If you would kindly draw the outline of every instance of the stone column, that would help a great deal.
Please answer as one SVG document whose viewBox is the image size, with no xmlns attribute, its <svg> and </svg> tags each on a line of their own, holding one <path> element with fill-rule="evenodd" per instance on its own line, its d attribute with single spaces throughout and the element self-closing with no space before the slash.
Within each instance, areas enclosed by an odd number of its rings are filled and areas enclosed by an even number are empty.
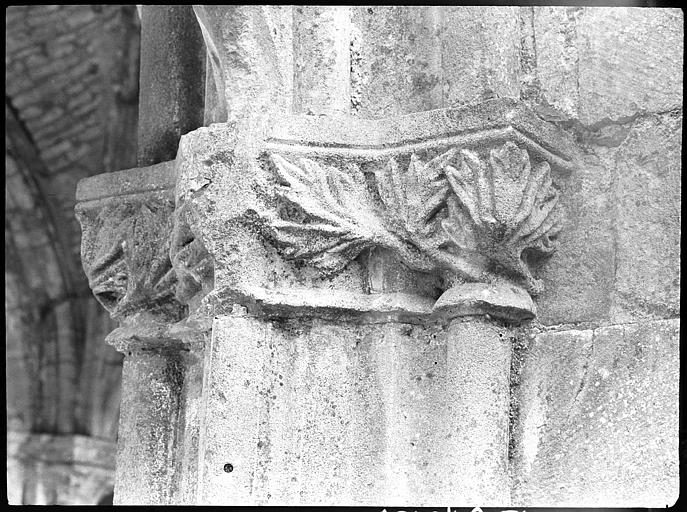
<svg viewBox="0 0 687 512">
<path fill-rule="evenodd" d="M 508 505 L 509 381 L 513 326 L 536 315 L 531 296 L 541 289 L 524 260 L 551 254 L 560 225 L 553 175 L 561 177 L 575 167 L 572 140 L 513 100 L 492 100 L 471 107 L 433 111 L 375 121 L 339 116 L 271 115 L 262 127 L 216 125 L 183 136 L 178 155 L 177 204 L 183 203 L 194 220 L 191 227 L 215 261 L 215 286 L 202 301 L 208 315 L 213 317 L 212 338 L 205 354 L 199 448 L 198 504 L 371 504 L 388 503 Z M 374 250 L 388 251 L 396 260 L 398 279 L 395 291 L 377 291 L 370 283 L 377 278 L 367 255 Z"/>
<path fill-rule="evenodd" d="M 195 245 L 188 237 L 182 209 L 175 213 L 174 187 L 175 181 L 174 160 L 180 136 L 203 124 L 206 53 L 200 28 L 191 6 L 142 6 L 140 10 L 142 31 L 138 147 L 138 162 L 142 167 L 82 180 L 77 189 L 77 215 L 83 227 L 82 261 L 95 296 L 121 325 L 107 337 L 108 342 L 125 354 L 114 503 L 119 504 L 180 504 L 193 502 L 194 487 L 187 485 L 188 475 L 195 473 L 196 456 L 193 440 L 196 436 L 195 400 L 200 394 L 203 329 L 188 318 L 188 304 L 197 291 L 193 279 L 208 275 L 207 264 L 199 275 L 183 271 L 180 279 L 171 264 L 174 258 L 184 269 L 187 262 L 193 270 Z"/>
<path fill-rule="evenodd" d="M 141 46 L 138 136 L 138 166 L 147 166 L 174 159 L 180 136 L 203 125 L 205 74 L 205 49 L 201 32 L 190 5 L 142 5 L 139 11 L 141 19 Z"/>
<path fill-rule="evenodd" d="M 492 100 L 459 109 L 441 109 L 370 121 L 346 115 L 355 95 L 341 75 L 352 68 L 356 36 L 350 11 L 250 6 L 194 7 L 210 59 L 205 118 L 220 122 L 182 136 L 175 162 L 88 179 L 80 184 L 78 210 L 84 230 L 83 261 L 95 295 L 122 324 L 108 339 L 126 354 L 115 503 L 288 504 L 300 505 L 406 503 L 433 505 L 508 505 L 509 380 L 513 326 L 536 316 L 532 299 L 541 289 L 527 263 L 552 253 L 560 226 L 555 181 L 576 166 L 571 139 L 514 100 Z M 319 56 L 321 65 L 308 68 L 306 56 Z"/>
<path fill-rule="evenodd" d="M 125 354 L 115 488 L 115 504 L 168 504 L 184 502 L 184 490 L 179 473 L 186 465 L 183 447 L 189 446 L 186 418 L 193 412 L 192 396 L 187 393 L 189 382 L 199 391 L 193 370 L 199 361 L 198 339 L 185 334 L 182 326 L 171 334 L 170 326 L 186 317 L 187 307 L 177 299 L 177 277 L 170 259 L 174 203 L 174 168 L 171 163 L 101 175 L 81 181 L 77 190 L 77 215 L 82 226 L 82 261 L 91 287 L 97 299 L 121 325 L 106 340 Z"/>
<path fill-rule="evenodd" d="M 174 168 L 175 193 L 169 249 L 177 302 L 191 311 L 162 318 L 146 304 L 110 339 L 124 347 L 140 347 L 131 375 L 160 391 L 161 402 L 133 388 L 122 432 L 139 424 L 145 443 L 122 450 L 121 504 L 152 495 L 161 503 L 325 505 L 329 504 L 510 505 L 513 483 L 509 477 L 509 443 L 527 471 L 549 471 L 547 458 L 538 470 L 535 443 L 542 413 L 536 400 L 522 415 L 520 439 L 509 427 L 512 347 L 524 324 L 537 316 L 533 300 L 544 288 L 532 274 L 554 252 L 562 225 L 558 195 L 585 195 L 597 168 L 587 169 L 578 189 L 565 181 L 581 160 L 569 135 L 542 119 L 560 120 L 551 105 L 570 111 L 569 83 L 588 87 L 564 70 L 564 87 L 556 87 L 558 72 L 536 73 L 537 61 L 577 64 L 577 41 L 590 41 L 589 24 L 577 24 L 577 10 L 535 11 L 512 8 L 450 8 L 238 6 L 194 6 L 207 50 L 205 125 L 181 138 Z M 535 364 L 526 367 L 523 396 L 542 398 Z M 541 345 L 529 358 L 565 364 L 548 354 L 547 336 L 539 336 Z M 193 344 L 206 347 L 198 364 L 186 364 L 182 353 Z M 552 15 L 561 16 L 560 31 L 540 30 Z M 552 53 L 540 51 L 551 36 L 563 45 Z M 573 117 L 564 117 L 585 137 L 592 134 Z M 584 362 L 580 387 L 573 390 L 575 402 L 588 376 Z M 593 125 L 604 142 L 608 127 Z M 579 445 L 566 437 L 561 442 L 575 451 Z M 568 379 L 555 374 L 551 386 Z"/>
</svg>

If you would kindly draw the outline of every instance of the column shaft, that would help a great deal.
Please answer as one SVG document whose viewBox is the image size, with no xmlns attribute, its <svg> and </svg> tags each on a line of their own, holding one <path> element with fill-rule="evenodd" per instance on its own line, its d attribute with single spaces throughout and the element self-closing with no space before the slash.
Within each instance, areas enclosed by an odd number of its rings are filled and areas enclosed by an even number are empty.
<svg viewBox="0 0 687 512">
<path fill-rule="evenodd" d="M 138 136 L 138 165 L 144 166 L 174 159 L 180 136 L 203 125 L 205 76 L 205 51 L 202 35 L 191 6 L 184 5 L 170 6 L 152 6 L 143 5 L 141 9 L 141 59 Z"/>
</svg>

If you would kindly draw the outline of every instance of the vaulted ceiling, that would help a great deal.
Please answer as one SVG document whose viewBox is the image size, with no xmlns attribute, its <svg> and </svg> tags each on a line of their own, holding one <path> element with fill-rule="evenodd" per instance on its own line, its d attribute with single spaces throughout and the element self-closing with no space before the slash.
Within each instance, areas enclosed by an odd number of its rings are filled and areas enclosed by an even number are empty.
<svg viewBox="0 0 687 512">
<path fill-rule="evenodd" d="M 80 264 L 80 228 L 73 213 L 76 183 L 84 177 L 135 166 L 138 102 L 139 18 L 134 6 L 73 6 L 39 5 L 6 8 L 6 35 L 5 282 L 7 382 L 7 432 L 90 436 L 114 441 L 117 430 L 122 356 L 104 343 L 105 336 L 114 325 L 93 297 Z"/>
</svg>

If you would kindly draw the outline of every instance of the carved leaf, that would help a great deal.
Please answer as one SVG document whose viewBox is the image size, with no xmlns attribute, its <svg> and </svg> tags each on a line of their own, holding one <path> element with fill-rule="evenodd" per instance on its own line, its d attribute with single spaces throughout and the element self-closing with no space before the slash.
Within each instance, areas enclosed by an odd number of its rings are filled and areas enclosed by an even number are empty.
<svg viewBox="0 0 687 512">
<path fill-rule="evenodd" d="M 558 194 L 552 185 L 548 163 L 541 163 L 532 167 L 527 152 L 510 142 L 490 152 L 487 160 L 474 151 L 451 149 L 424 163 L 413 153 L 408 166 L 401 166 L 394 157 L 374 173 L 382 208 L 375 207 L 364 183 L 356 180 L 357 168 L 347 172 L 307 158 L 299 158 L 295 164 L 276 154 L 270 157 L 281 183 L 275 190 L 276 200 L 289 209 L 262 213 L 267 231 L 287 258 L 309 260 L 328 275 L 340 271 L 364 249 L 379 245 L 391 249 L 410 267 L 425 272 L 448 270 L 470 280 L 491 280 L 500 268 L 521 277 L 532 293 L 540 289 L 521 256 L 526 249 L 544 254 L 554 251 L 560 221 L 557 209 Z"/>
<path fill-rule="evenodd" d="M 397 235 L 397 240 L 392 249 L 396 249 L 403 261 L 412 268 L 422 271 L 432 271 L 442 264 L 435 259 L 440 242 L 436 238 L 436 221 L 435 216 L 445 205 L 449 190 L 444 173 L 444 169 L 457 153 L 457 149 L 451 149 L 424 163 L 415 153 L 411 154 L 409 165 L 405 168 L 399 165 L 395 158 L 390 158 L 386 165 L 376 171 L 376 182 L 380 198 L 384 206 L 384 216 L 385 224 L 391 232 Z"/>
<path fill-rule="evenodd" d="M 456 154 L 458 150 L 452 149 L 423 164 L 414 152 L 411 156 L 409 166 L 405 169 L 399 166 L 395 158 L 389 159 L 388 163 L 376 173 L 378 191 L 391 224 L 395 226 L 405 234 L 415 234 L 426 233 L 429 221 L 444 205 L 449 190 L 443 174 L 443 169 Z"/>
<path fill-rule="evenodd" d="M 94 216 L 81 214 L 80 218 L 84 227 L 82 241 L 84 268 L 95 296 L 114 318 L 144 309 L 155 311 L 175 318 L 181 313 L 180 304 L 173 299 L 176 279 L 169 257 L 169 220 L 173 203 L 167 200 L 160 202 L 151 199 L 146 203 L 126 200 L 118 204 L 106 206 Z"/>
<path fill-rule="evenodd" d="M 305 158 L 299 158 L 297 166 L 276 153 L 270 157 L 278 175 L 284 184 L 276 187 L 277 197 L 303 213 L 307 219 L 295 221 L 281 218 L 271 213 L 263 214 L 268 231 L 288 259 L 308 259 L 327 275 L 340 271 L 363 250 L 377 243 L 387 236 L 377 220 L 366 194 L 364 184 L 357 182 L 349 175 L 336 168 Z"/>
<path fill-rule="evenodd" d="M 170 247 L 170 257 L 177 279 L 177 284 L 175 293 L 178 300 L 183 303 L 188 303 L 192 297 L 202 291 L 204 283 L 214 283 L 214 260 L 201 241 L 192 231 L 190 223 L 191 214 L 188 205 L 181 200 L 177 205 L 174 215 L 174 224 L 172 232 Z"/>
<path fill-rule="evenodd" d="M 544 162 L 532 167 L 526 150 L 520 149 L 512 142 L 508 142 L 498 149 L 490 151 L 489 163 L 483 161 L 476 153 L 466 150 L 461 151 L 462 160 L 459 168 L 447 167 L 447 178 L 458 200 L 449 202 L 449 217 L 443 222 L 443 228 L 456 247 L 465 252 L 478 252 L 486 255 L 492 262 L 523 278 L 531 292 L 537 293 L 540 287 L 522 259 L 522 253 L 526 249 L 545 254 L 555 250 L 555 239 L 560 229 L 560 218 L 557 210 L 558 192 L 552 187 L 549 164 Z"/>
</svg>

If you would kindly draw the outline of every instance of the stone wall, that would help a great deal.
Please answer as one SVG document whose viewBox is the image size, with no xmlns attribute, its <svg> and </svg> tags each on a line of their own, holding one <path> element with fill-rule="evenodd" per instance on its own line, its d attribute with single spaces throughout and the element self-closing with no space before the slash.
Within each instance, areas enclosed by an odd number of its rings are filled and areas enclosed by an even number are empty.
<svg viewBox="0 0 687 512">
<path fill-rule="evenodd" d="M 464 505 L 563 506 L 666 506 L 678 495 L 678 410 L 683 13 L 673 9 L 558 7 L 390 7 L 197 6 L 179 16 L 148 7 L 151 46 L 178 64 L 171 82 L 150 62 L 142 71 L 152 96 L 172 98 L 179 111 L 145 113 L 147 147 L 138 165 L 163 164 L 81 181 L 77 211 L 84 231 L 83 264 L 101 301 L 122 323 L 109 337 L 127 356 L 116 495 L 118 503 L 377 503 L 381 500 Z M 505 184 L 507 172 L 478 187 L 456 169 L 484 169 L 488 160 L 492 169 L 537 170 L 542 190 L 521 203 L 560 209 L 560 225 L 545 217 L 536 249 L 559 248 L 549 257 L 527 253 L 515 263 L 505 257 L 493 265 L 495 246 L 484 248 L 488 230 L 465 244 L 478 256 L 474 266 L 449 258 L 453 272 L 416 255 L 423 242 L 412 229 L 413 211 L 433 200 L 412 173 L 439 169 L 437 181 L 448 176 L 464 207 Z M 207 53 L 204 81 L 195 75 L 198 35 L 186 24 L 198 21 Z M 184 135 L 199 118 L 194 94 L 200 83 L 205 88 L 204 123 L 209 126 Z M 394 210 L 396 219 L 380 230 L 375 215 Z M 335 240 L 358 220 L 359 232 L 345 243 Z M 125 211 L 138 222 L 114 222 Z M 387 230 L 412 238 L 412 248 Z M 192 49 L 183 58 L 183 33 Z"/>
<path fill-rule="evenodd" d="M 133 6 L 13 6 L 6 9 L 6 149 L 5 263 L 8 460 L 8 496 L 11 504 L 95 504 L 113 491 L 114 445 L 118 427 L 122 356 L 104 343 L 104 337 L 115 325 L 94 299 L 80 264 L 80 230 L 73 213 L 76 181 L 93 174 L 136 164 L 136 130 L 138 110 L 138 18 Z"/>
<path fill-rule="evenodd" d="M 226 91 L 224 103 L 209 98 L 205 110 L 233 122 L 248 116 L 255 120 L 269 111 L 353 116 L 366 119 L 380 119 L 432 109 L 463 106 L 493 98 L 518 98 L 544 120 L 572 135 L 580 152 L 577 169 L 553 176 L 565 214 L 556 255 L 535 265 L 544 290 L 536 299 L 538 314 L 529 334 L 516 341 L 512 377 L 510 470 L 514 505 L 663 506 L 674 503 L 678 490 L 678 403 L 680 280 L 683 12 L 671 9 L 564 7 L 423 7 L 360 6 L 338 9 L 294 8 L 292 17 L 281 8 L 199 11 L 199 19 L 215 44 L 228 37 L 217 24 L 244 23 L 232 39 L 238 59 L 224 60 L 220 50 L 214 76 L 217 91 Z M 399 263 L 382 258 L 376 262 L 389 289 L 401 289 L 394 267 Z M 204 193 L 211 198 L 214 176 L 201 172 Z M 354 272 L 340 281 L 346 287 L 359 278 Z M 276 60 L 255 59 L 257 47 Z"/>
<path fill-rule="evenodd" d="M 575 136 L 584 154 L 583 164 L 561 190 L 568 211 L 568 228 L 561 233 L 559 254 L 540 271 L 547 288 L 538 301 L 541 328 L 523 343 L 521 375 L 517 376 L 514 396 L 517 419 L 514 430 L 520 444 L 513 454 L 515 504 L 554 504 L 562 506 L 664 506 L 674 503 L 678 494 L 678 408 L 680 276 L 683 14 L 670 9 L 540 8 L 531 13 L 530 55 L 534 63 L 528 100 Z"/>
</svg>

